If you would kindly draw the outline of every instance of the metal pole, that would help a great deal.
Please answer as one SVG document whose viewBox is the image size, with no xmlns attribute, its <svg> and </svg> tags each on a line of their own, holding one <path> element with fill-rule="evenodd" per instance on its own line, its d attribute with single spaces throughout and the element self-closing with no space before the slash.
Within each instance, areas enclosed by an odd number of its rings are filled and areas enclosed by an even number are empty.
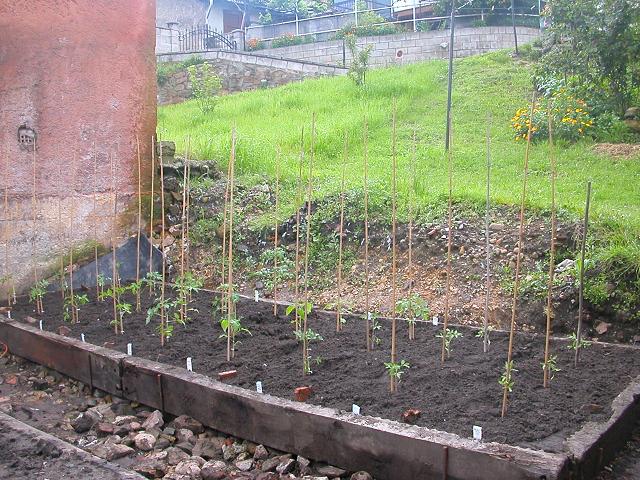
<svg viewBox="0 0 640 480">
<path fill-rule="evenodd" d="M 515 50 L 515 54 L 518 55 L 518 44 L 516 27 L 515 20 L 515 0 L 511 0 L 511 16 L 513 29 L 514 37 Z"/>
<path fill-rule="evenodd" d="M 455 20 L 455 0 L 452 0 L 451 5 L 450 30 L 449 52 L 448 71 L 448 81 L 447 104 L 446 132 L 445 135 L 445 150 L 448 151 L 450 146 L 450 137 L 451 115 L 452 93 L 453 67 L 453 63 Z"/>
</svg>

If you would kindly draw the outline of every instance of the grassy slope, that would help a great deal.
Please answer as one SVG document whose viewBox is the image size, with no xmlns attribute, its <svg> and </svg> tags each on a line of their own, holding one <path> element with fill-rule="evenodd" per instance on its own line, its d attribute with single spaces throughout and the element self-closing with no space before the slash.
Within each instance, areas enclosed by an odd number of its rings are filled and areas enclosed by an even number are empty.
<svg viewBox="0 0 640 480">
<path fill-rule="evenodd" d="M 391 157 L 391 116 L 393 97 L 398 99 L 398 158 L 400 169 L 400 191 L 406 193 L 412 133 L 415 128 L 419 140 L 417 163 L 420 201 L 424 211 L 443 204 L 447 189 L 446 162 L 443 153 L 444 124 L 446 100 L 446 61 L 432 61 L 403 67 L 375 70 L 369 73 L 367 92 L 359 92 L 348 78 L 331 78 L 306 81 L 277 88 L 223 97 L 213 113 L 203 116 L 194 101 L 159 109 L 159 131 L 162 137 L 176 140 L 180 152 L 184 153 L 187 135 L 191 136 L 193 155 L 197 158 L 217 159 L 224 165 L 228 157 L 231 126 L 235 124 L 239 135 L 238 154 L 239 170 L 248 182 L 255 173 L 273 176 L 277 146 L 282 150 L 282 168 L 287 196 L 284 213 L 291 213 L 301 128 L 304 124 L 307 150 L 312 112 L 317 114 L 316 164 L 315 170 L 320 196 L 336 192 L 339 186 L 344 134 L 349 136 L 348 183 L 354 188 L 362 183 L 362 122 L 366 116 L 369 124 L 370 177 L 384 189 L 389 189 Z M 492 114 L 493 201 L 508 204 L 519 203 L 525 145 L 513 141 L 509 123 L 514 111 L 527 103 L 531 93 L 530 74 L 526 65 L 516 63 L 504 52 L 455 61 L 453 138 L 454 168 L 454 194 L 457 199 L 483 204 L 485 188 L 485 132 L 487 114 Z M 602 225 L 623 226 L 635 238 L 640 230 L 639 159 L 613 161 L 592 153 L 588 142 L 558 148 L 558 201 L 563 209 L 579 215 L 583 209 L 586 180 L 594 182 L 593 219 Z M 528 206 L 543 210 L 549 207 L 549 164 L 547 143 L 532 146 Z"/>
</svg>

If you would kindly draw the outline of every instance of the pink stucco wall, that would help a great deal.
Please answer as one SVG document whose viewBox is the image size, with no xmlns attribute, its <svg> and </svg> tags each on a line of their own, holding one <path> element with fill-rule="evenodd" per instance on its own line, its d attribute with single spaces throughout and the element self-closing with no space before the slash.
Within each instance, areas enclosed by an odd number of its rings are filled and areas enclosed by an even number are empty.
<svg viewBox="0 0 640 480">
<path fill-rule="evenodd" d="M 110 225 L 107 221 L 108 205 L 112 197 L 109 153 L 116 161 L 116 186 L 121 214 L 135 205 L 138 180 L 136 148 L 136 134 L 140 140 L 144 179 L 150 179 L 150 143 L 156 124 L 155 37 L 155 0 L 13 0 L 0 3 L 0 195 L 8 188 L 9 216 L 5 216 L 4 205 L 0 203 L 0 216 L 3 220 L 0 238 L 0 277 L 9 272 L 21 286 L 29 284 L 34 250 L 37 263 L 44 273 L 55 258 L 71 244 L 79 244 L 93 238 L 93 194 L 98 201 L 98 214 L 104 217 L 98 228 L 97 241 L 108 244 L 110 240 Z M 33 128 L 37 134 L 36 167 L 37 219 L 34 233 L 32 201 L 33 185 L 33 153 L 20 148 L 17 131 L 21 124 Z M 131 222 L 129 217 L 121 216 L 119 236 L 124 237 Z M 62 233 L 57 220 L 59 207 L 65 224 Z M 10 263 L 6 264 L 4 250 L 7 246 L 11 254 Z M 98 161 L 98 176 L 94 175 L 94 161 Z M 72 209 L 75 222 L 70 226 Z"/>
</svg>

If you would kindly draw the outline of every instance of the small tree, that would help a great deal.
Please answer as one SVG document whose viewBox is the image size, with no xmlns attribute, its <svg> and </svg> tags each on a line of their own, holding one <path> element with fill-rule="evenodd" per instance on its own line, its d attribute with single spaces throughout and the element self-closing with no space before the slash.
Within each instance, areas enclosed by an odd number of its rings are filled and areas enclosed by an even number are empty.
<svg viewBox="0 0 640 480">
<path fill-rule="evenodd" d="M 189 66 L 187 69 L 189 75 L 189 79 L 192 86 L 193 96 L 202 112 L 204 114 L 211 112 L 215 107 L 218 101 L 218 94 L 222 86 L 221 79 L 211 70 L 211 65 L 207 63 L 203 63 L 199 68 L 195 65 Z"/>
<path fill-rule="evenodd" d="M 352 60 L 348 73 L 349 78 L 351 78 L 357 86 L 361 87 L 365 85 L 366 75 L 370 67 L 369 66 L 370 58 L 373 47 L 372 44 L 360 49 L 356 44 L 356 37 L 353 33 L 345 36 L 345 43 L 351 54 Z"/>
</svg>

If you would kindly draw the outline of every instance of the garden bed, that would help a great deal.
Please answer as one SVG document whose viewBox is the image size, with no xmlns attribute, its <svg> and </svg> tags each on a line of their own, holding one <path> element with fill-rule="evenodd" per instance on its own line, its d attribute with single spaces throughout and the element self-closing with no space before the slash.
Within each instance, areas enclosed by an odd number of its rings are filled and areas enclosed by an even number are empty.
<svg viewBox="0 0 640 480">
<path fill-rule="evenodd" d="M 135 356 L 184 368 L 187 357 L 191 357 L 194 371 L 215 378 L 220 371 L 237 370 L 237 376 L 226 383 L 255 391 L 257 381 L 262 382 L 264 393 L 292 400 L 295 387 L 310 386 L 314 392 L 307 402 L 349 412 L 354 404 L 360 406 L 362 414 L 399 421 L 403 412 L 411 408 L 423 412 L 415 424 L 471 438 L 473 425 L 482 426 L 485 440 L 555 452 L 565 452 L 565 440 L 587 422 L 606 422 L 612 414 L 611 405 L 616 396 L 640 374 L 640 349 L 596 343 L 582 352 L 579 369 L 572 366 L 573 353 L 564 340 L 553 340 L 552 345 L 559 369 L 549 389 L 542 389 L 543 336 L 518 333 L 514 349 L 515 385 L 506 419 L 500 417 L 501 386 L 497 383 L 505 361 L 508 338 L 503 332 L 492 332 L 490 353 L 482 354 L 482 340 L 475 337 L 476 330 L 458 327 L 463 336 L 452 344 L 451 358 L 441 367 L 439 357 L 441 342 L 434 336 L 440 327 L 427 323 L 417 324 L 415 341 L 407 341 L 407 324 L 399 322 L 398 358 L 412 365 L 403 376 L 396 394 L 388 394 L 388 376 L 383 363 L 389 361 L 390 323 L 381 319 L 382 329 L 376 332 L 381 341 L 373 352 L 366 352 L 363 320 L 350 316 L 341 333 L 335 334 L 335 316 L 324 312 L 312 312 L 308 325 L 325 340 L 310 343 L 312 375 L 302 377 L 302 351 L 282 306 L 280 318 L 273 318 L 271 303 L 243 300 L 238 305 L 238 312 L 250 334 L 240 335 L 235 358 L 226 362 L 226 340 L 218 337 L 221 332 L 218 320 L 211 317 L 212 293 L 199 292 L 190 306 L 198 310 L 186 326 L 177 326 L 167 346 L 161 348 L 155 319 L 146 326 L 144 313 L 125 316 L 125 334 L 116 336 L 109 324 L 112 306 L 110 302 L 93 302 L 82 307 L 79 325 L 63 322 L 60 294 L 49 294 L 45 300 L 46 313 L 42 316 L 44 329 L 56 332 L 64 324 L 71 329 L 70 337 L 80 338 L 83 333 L 87 342 L 125 352 L 130 342 Z M 32 306 L 23 301 L 14 307 L 12 318 L 23 320 L 28 316 L 36 318 Z M 146 292 L 143 297 L 143 313 L 152 304 Z"/>
</svg>

